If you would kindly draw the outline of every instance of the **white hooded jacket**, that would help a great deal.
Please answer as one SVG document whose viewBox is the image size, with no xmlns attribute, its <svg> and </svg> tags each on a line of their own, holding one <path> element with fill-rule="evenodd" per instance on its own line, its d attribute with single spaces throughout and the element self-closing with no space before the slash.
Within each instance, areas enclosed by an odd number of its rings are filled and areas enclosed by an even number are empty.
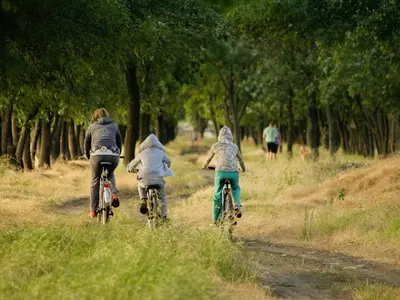
<svg viewBox="0 0 400 300">
<path fill-rule="evenodd" d="M 216 157 L 216 171 L 234 172 L 238 172 L 238 162 L 244 172 L 245 168 L 242 156 L 236 144 L 233 143 L 233 136 L 231 130 L 225 126 L 220 130 L 218 138 L 218 142 L 213 145 L 205 161 L 204 166 L 206 166 L 210 163 L 214 156 Z"/>
<path fill-rule="evenodd" d="M 173 172 L 170 168 L 171 162 L 170 158 L 166 155 L 165 150 L 163 146 L 154 134 L 151 134 L 143 141 L 139 147 L 139 155 L 128 164 L 127 169 L 129 172 L 133 172 L 140 163 L 138 174 L 139 179 L 158 179 L 169 176 L 174 176 Z"/>
</svg>

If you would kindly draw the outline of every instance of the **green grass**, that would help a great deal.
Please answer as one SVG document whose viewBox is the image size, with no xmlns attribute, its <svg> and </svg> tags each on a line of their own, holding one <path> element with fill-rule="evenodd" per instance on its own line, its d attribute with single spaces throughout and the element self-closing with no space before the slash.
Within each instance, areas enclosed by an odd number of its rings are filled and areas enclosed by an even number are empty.
<svg viewBox="0 0 400 300">
<path fill-rule="evenodd" d="M 15 226 L 2 231 L 0 235 L 0 272 L 2 276 L 0 283 L 0 299 L 7 299 L 122 299 L 224 299 L 224 288 L 215 278 L 222 278 L 227 282 L 248 282 L 251 275 L 248 271 L 243 254 L 228 241 L 220 238 L 218 234 L 212 231 L 202 232 L 187 228 L 170 227 L 152 231 L 143 228 L 143 224 L 129 220 L 123 220 L 102 228 L 99 224 L 74 225 L 50 225 L 43 227 L 22 228 Z"/>
</svg>

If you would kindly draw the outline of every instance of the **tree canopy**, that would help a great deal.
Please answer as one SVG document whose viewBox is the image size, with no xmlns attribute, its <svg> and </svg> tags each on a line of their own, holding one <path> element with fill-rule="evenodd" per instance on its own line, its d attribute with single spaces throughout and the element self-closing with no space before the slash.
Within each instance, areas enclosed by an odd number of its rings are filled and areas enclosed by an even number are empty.
<svg viewBox="0 0 400 300">
<path fill-rule="evenodd" d="M 29 159 L 37 155 L 40 167 L 59 157 L 66 159 L 82 156 L 82 142 L 85 128 L 89 124 L 91 110 L 101 106 L 106 107 L 119 124 L 125 140 L 125 153 L 129 159 L 134 157 L 136 143 L 154 131 L 164 143 L 174 138 L 177 122 L 188 116 L 198 130 L 203 131 L 211 119 L 217 132 L 223 124 L 231 127 L 238 145 L 245 136 L 251 136 L 256 143 L 262 143 L 262 130 L 271 120 L 277 120 L 290 156 L 294 142 L 308 144 L 317 160 L 320 146 L 329 148 L 333 157 L 340 147 L 347 152 L 373 156 L 376 152 L 383 156 L 398 150 L 400 109 L 399 92 L 399 36 L 400 4 L 392 1 L 270 0 L 237 1 L 165 0 L 74 0 L 66 2 L 45 0 L 0 0 L 0 74 L 1 154 L 8 154 L 19 166 L 31 166 Z"/>
</svg>

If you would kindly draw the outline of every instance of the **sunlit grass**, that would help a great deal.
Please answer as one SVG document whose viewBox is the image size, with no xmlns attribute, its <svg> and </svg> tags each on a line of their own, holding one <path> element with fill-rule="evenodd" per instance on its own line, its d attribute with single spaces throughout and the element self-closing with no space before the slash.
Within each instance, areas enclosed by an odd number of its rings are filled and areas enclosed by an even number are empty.
<svg viewBox="0 0 400 300">
<path fill-rule="evenodd" d="M 75 225 L 61 225 L 51 224 L 41 227 L 23 228 L 16 226 L 0 233 L 0 269 L 2 276 L 0 283 L 0 294 L 2 299 L 90 299 L 94 298 L 109 299 L 224 299 L 227 284 L 237 282 L 251 282 L 252 275 L 247 268 L 245 256 L 229 242 L 213 231 L 206 232 L 194 231 L 187 228 L 169 227 L 155 231 L 146 230 L 141 223 L 121 218 L 120 222 L 115 222 L 106 227 L 101 227 L 97 224 Z M 223 278 L 226 283 L 217 282 L 217 278 Z"/>
<path fill-rule="evenodd" d="M 108 226 L 103 227 L 87 217 L 90 173 L 87 160 L 76 163 L 57 163 L 49 170 L 24 173 L 5 169 L 0 185 L 6 196 L 1 198 L 0 243 L 0 272 L 2 276 L 0 283 L 0 299 L 94 299 L 243 299 L 243 295 L 256 299 L 266 299 L 265 291 L 258 287 L 253 270 L 248 268 L 247 257 L 242 250 L 220 236 L 220 232 L 207 227 L 200 230 L 185 219 L 171 216 L 171 225 L 156 231 L 149 231 L 137 215 L 136 174 L 126 173 L 122 163 L 116 171 L 118 188 L 122 191 L 121 207 L 115 211 L 116 215 Z M 185 141 L 178 140 L 174 150 L 168 150 L 176 176 L 167 178 L 166 188 L 171 212 L 175 203 L 190 203 L 186 199 L 208 184 L 209 178 L 205 177 L 195 161 L 191 159 L 199 156 L 195 153 L 181 157 L 180 149 L 192 146 Z M 188 213 L 197 214 L 188 204 Z M 207 207 L 202 210 L 209 212 Z"/>
</svg>

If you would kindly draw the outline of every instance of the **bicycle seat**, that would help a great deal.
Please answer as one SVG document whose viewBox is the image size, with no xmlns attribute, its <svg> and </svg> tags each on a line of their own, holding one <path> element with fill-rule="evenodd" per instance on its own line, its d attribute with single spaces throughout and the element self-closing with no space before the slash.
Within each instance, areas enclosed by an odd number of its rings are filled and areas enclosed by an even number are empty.
<svg viewBox="0 0 400 300">
<path fill-rule="evenodd" d="M 152 185 L 150 185 L 145 188 L 148 190 L 153 189 L 157 189 L 157 191 L 160 187 L 160 185 L 156 184 Z"/>
</svg>

